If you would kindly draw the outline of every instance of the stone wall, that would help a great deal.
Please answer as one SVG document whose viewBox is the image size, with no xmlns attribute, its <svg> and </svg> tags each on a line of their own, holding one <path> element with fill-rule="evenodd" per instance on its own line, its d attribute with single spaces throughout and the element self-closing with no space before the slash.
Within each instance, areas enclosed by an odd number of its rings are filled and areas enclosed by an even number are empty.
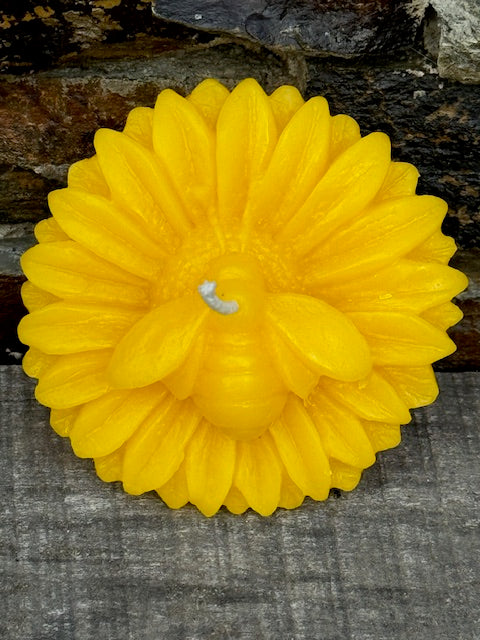
<svg viewBox="0 0 480 640">
<path fill-rule="evenodd" d="M 476 0 L 222 0 L 135 0 L 3 0 L 0 12 L 0 118 L 3 126 L 0 141 L 0 292 L 3 304 L 0 314 L 0 362 L 13 361 L 22 348 L 15 337 L 15 324 L 23 312 L 18 294 L 21 278 L 16 257 L 32 242 L 32 224 L 47 215 L 46 196 L 49 191 L 64 185 L 68 165 L 93 153 L 93 133 L 102 125 L 120 130 L 131 107 L 152 104 L 158 92 L 168 86 L 186 95 L 203 77 L 216 77 L 230 88 L 247 75 L 257 78 L 268 92 L 285 83 L 296 85 L 307 98 L 320 93 L 328 99 L 333 113 L 345 112 L 357 119 L 364 134 L 382 129 L 392 138 L 394 159 L 411 161 L 421 172 L 419 191 L 441 196 L 450 204 L 444 232 L 454 236 L 461 250 L 456 259 L 472 279 L 470 290 L 459 299 L 468 317 L 453 333 L 460 350 L 442 366 L 460 368 L 480 366 L 478 282 L 480 247 L 480 216 L 478 206 L 480 190 L 480 6 Z"/>
</svg>

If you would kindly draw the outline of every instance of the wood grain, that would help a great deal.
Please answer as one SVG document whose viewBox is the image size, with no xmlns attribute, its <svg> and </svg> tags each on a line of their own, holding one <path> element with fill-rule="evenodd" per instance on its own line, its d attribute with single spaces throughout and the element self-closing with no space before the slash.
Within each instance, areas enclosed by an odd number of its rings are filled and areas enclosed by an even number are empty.
<svg viewBox="0 0 480 640">
<path fill-rule="evenodd" d="M 172 512 L 151 494 L 136 498 L 123 493 L 119 485 L 106 485 L 96 478 L 91 461 L 76 459 L 67 443 L 49 429 L 47 411 L 33 400 L 33 384 L 16 365 L 0 367 L 2 410 L 0 439 L 3 462 L 0 468 L 1 521 L 0 637 L 6 640 L 90 640 L 94 638 L 121 640 L 247 639 L 368 640 L 473 640 L 479 638 L 479 498 L 480 494 L 478 417 L 480 406 L 480 373 L 438 373 L 441 393 L 435 405 L 415 412 L 414 422 L 403 429 L 403 443 L 396 449 L 379 455 L 378 463 L 366 471 L 359 487 L 351 494 L 336 492 L 324 504 L 307 501 L 300 509 L 263 518 L 253 513 L 235 517 L 224 511 L 208 520 L 191 507 Z"/>
</svg>

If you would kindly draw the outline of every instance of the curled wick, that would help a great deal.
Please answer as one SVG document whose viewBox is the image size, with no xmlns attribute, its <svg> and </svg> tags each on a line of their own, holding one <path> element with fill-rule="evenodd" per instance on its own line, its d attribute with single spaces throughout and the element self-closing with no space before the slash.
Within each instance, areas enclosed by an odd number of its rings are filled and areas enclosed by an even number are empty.
<svg viewBox="0 0 480 640">
<path fill-rule="evenodd" d="M 234 300 L 228 301 L 224 301 L 217 296 L 216 292 L 217 282 L 205 280 L 202 284 L 198 286 L 198 290 L 205 303 L 212 309 L 223 315 L 227 315 L 232 314 L 238 311 L 239 307 L 238 303 Z"/>
</svg>

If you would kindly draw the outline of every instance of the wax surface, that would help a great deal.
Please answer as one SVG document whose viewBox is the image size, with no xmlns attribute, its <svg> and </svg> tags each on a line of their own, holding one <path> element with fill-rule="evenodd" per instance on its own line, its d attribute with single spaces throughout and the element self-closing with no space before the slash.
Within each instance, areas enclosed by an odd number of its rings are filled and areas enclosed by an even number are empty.
<svg viewBox="0 0 480 640">
<path fill-rule="evenodd" d="M 325 99 L 316 96 L 305 103 L 295 87 L 283 86 L 268 97 L 253 79 L 242 81 L 231 93 L 214 79 L 202 82 L 186 99 L 167 89 L 159 95 L 154 109 L 139 107 L 130 112 L 123 133 L 102 128 L 95 136 L 96 155 L 70 167 L 67 187 L 49 194 L 52 217 L 36 225 L 38 244 L 23 255 L 22 266 L 28 279 L 21 293 L 30 313 L 19 323 L 19 338 L 30 347 L 23 361 L 26 374 L 38 378 L 36 398 L 51 409 L 51 424 L 58 434 L 69 437 L 76 455 L 94 458 L 98 475 L 106 481 L 121 480 L 126 491 L 135 495 L 154 489 L 171 508 L 191 502 L 209 517 L 223 505 L 236 514 L 250 507 L 265 516 L 279 507 L 296 508 L 306 496 L 323 501 L 332 487 L 349 490 L 357 485 L 362 470 L 375 462 L 375 453 L 400 443 L 400 425 L 410 421 L 409 409 L 433 402 L 438 392 L 431 364 L 456 349 L 445 331 L 463 315 L 449 300 L 467 286 L 466 276 L 447 266 L 456 244 L 439 230 L 448 206 L 436 197 L 415 195 L 418 172 L 412 165 L 391 161 L 389 137 L 379 132 L 361 138 L 357 122 L 345 115 L 331 116 Z"/>
</svg>

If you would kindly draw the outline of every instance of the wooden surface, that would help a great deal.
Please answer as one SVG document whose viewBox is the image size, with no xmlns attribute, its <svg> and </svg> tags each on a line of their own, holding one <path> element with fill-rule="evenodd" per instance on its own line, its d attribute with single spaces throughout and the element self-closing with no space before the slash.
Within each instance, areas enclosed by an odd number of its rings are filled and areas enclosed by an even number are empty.
<svg viewBox="0 0 480 640">
<path fill-rule="evenodd" d="M 300 509 L 263 518 L 252 513 L 237 517 L 223 511 L 207 520 L 193 508 L 171 511 L 152 495 L 135 498 L 124 494 L 118 485 L 106 485 L 96 478 L 90 461 L 75 458 L 68 443 L 54 434 L 47 424 L 47 411 L 33 400 L 33 384 L 16 365 L 0 367 L 2 401 L 0 486 L 2 505 L 1 531 L 0 636 L 3 640 L 205 640 L 209 639 L 406 640 L 472 640 L 480 638 L 479 584 L 480 522 L 479 436 L 478 432 L 480 373 L 440 373 L 441 398 L 431 407 L 416 411 L 414 422 L 403 429 L 404 441 L 397 449 L 381 454 L 375 466 L 365 472 L 360 486 L 353 493 L 333 495 L 324 504 L 307 501 Z"/>
</svg>

